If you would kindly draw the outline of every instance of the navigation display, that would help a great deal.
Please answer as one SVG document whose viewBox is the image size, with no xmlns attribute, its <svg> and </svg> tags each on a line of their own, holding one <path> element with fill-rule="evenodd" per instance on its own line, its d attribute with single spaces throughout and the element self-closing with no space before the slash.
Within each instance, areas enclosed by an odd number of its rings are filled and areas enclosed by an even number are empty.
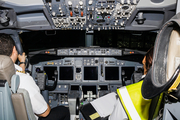
<svg viewBox="0 0 180 120">
<path fill-rule="evenodd" d="M 60 67 L 60 72 L 59 70 L 60 76 L 60 78 L 58 79 L 63 80 L 73 80 L 73 67 Z"/>
<path fill-rule="evenodd" d="M 84 80 L 98 80 L 98 67 L 84 67 Z"/>
</svg>

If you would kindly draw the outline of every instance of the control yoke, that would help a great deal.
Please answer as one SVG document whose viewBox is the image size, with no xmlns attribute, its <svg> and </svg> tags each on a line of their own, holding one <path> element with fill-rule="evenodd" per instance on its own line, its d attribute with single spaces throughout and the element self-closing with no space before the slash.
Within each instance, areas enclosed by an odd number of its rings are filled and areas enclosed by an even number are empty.
<svg viewBox="0 0 180 120">
<path fill-rule="evenodd" d="M 55 79 L 54 81 L 53 79 L 54 82 L 52 86 L 47 85 L 46 84 L 45 89 L 51 91 L 55 90 L 56 86 L 57 86 L 58 76 L 58 71 L 56 70 L 54 71 Z M 47 80 L 47 79 L 46 78 L 46 80 Z M 47 84 L 47 81 L 46 82 Z"/>
<path fill-rule="evenodd" d="M 18 52 L 18 53 L 22 55 L 23 51 L 23 49 L 20 41 L 19 36 L 16 32 L 15 34 L 12 34 L 11 36 L 15 43 L 16 48 Z"/>
</svg>

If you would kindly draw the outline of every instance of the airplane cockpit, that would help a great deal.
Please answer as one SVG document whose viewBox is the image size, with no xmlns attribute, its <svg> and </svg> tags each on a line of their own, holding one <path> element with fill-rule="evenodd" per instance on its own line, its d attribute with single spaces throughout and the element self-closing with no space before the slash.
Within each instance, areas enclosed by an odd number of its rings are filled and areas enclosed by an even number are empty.
<svg viewBox="0 0 180 120">
<path fill-rule="evenodd" d="M 21 54 L 25 52 L 27 56 L 26 63 L 26 73 L 30 74 L 33 78 L 40 90 L 42 95 L 51 108 L 61 105 L 69 108 L 71 120 L 86 120 L 80 111 L 80 107 L 87 104 L 92 101 L 109 93 L 114 92 L 119 88 L 138 82 L 141 78 L 143 74 L 143 67 L 142 60 L 148 49 L 154 46 L 155 41 L 160 29 L 167 22 L 180 11 L 177 6 L 180 5 L 179 0 L 29 0 L 0 0 L 0 34 L 9 34 L 15 42 L 18 53 Z M 3 116 L 2 120 L 7 120 Z"/>
</svg>

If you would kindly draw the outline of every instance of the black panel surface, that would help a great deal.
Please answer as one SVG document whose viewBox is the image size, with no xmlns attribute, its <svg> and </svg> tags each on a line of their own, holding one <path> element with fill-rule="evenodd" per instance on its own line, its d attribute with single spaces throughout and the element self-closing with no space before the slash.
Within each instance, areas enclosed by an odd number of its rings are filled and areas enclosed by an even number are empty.
<svg viewBox="0 0 180 120">
<path fill-rule="evenodd" d="M 44 71 L 45 71 L 48 77 L 48 80 L 55 80 L 55 78 L 54 71 L 57 70 L 57 67 L 44 67 Z"/>
<path fill-rule="evenodd" d="M 73 80 L 73 67 L 60 67 L 60 80 Z"/>
<path fill-rule="evenodd" d="M 121 73 L 122 77 L 121 78 L 125 80 L 131 80 L 132 75 L 135 70 L 135 68 L 133 67 L 122 67 Z"/>
<path fill-rule="evenodd" d="M 119 67 L 105 67 L 105 80 L 119 80 Z"/>
<path fill-rule="evenodd" d="M 84 67 L 84 80 L 98 80 L 98 67 Z"/>
</svg>

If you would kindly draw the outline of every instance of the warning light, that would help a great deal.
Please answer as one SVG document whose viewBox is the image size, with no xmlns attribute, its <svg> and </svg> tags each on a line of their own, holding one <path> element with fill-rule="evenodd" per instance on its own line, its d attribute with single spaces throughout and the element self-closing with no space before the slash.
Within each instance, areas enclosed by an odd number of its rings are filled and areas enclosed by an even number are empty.
<svg viewBox="0 0 180 120">
<path fill-rule="evenodd" d="M 47 54 L 51 53 L 49 51 L 45 51 L 46 55 Z"/>
<path fill-rule="evenodd" d="M 70 12 L 70 16 L 72 17 L 73 16 L 73 12 L 71 10 Z"/>
<path fill-rule="evenodd" d="M 110 18 L 110 16 L 107 17 Z"/>
<path fill-rule="evenodd" d="M 132 52 L 128 52 L 131 54 L 134 54 L 133 50 Z"/>
<path fill-rule="evenodd" d="M 83 17 L 83 11 L 81 11 L 81 17 Z"/>
</svg>

